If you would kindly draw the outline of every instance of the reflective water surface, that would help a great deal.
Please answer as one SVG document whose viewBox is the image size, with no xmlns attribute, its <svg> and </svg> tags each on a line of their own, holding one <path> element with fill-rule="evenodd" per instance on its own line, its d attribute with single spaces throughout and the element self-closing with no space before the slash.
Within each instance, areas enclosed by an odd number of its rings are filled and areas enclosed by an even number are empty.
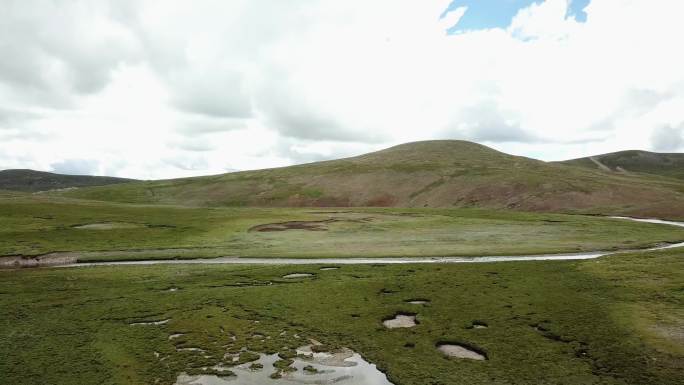
<svg viewBox="0 0 684 385">
<path fill-rule="evenodd" d="M 272 379 L 270 375 L 277 371 L 272 364 L 280 359 L 277 354 L 267 355 L 263 353 L 258 361 L 224 369 L 232 371 L 236 375 L 232 376 L 201 375 L 191 376 L 183 373 L 179 375 L 175 385 L 256 385 L 317 384 L 368 385 L 394 385 L 387 380 L 386 375 L 378 370 L 375 365 L 366 361 L 358 354 L 348 349 L 344 349 L 334 353 L 312 353 L 309 346 L 298 349 L 298 354 L 310 356 L 310 358 L 296 357 L 292 366 L 297 370 L 289 373 L 281 373 L 282 377 L 278 379 Z M 254 363 L 263 365 L 262 369 L 250 369 Z M 218 371 L 223 368 L 217 366 Z"/>
</svg>

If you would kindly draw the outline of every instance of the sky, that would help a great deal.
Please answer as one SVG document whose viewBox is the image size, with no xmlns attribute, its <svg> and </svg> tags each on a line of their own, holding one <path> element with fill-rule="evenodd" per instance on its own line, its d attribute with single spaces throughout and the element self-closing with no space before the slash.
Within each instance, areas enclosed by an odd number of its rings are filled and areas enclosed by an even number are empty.
<svg viewBox="0 0 684 385">
<path fill-rule="evenodd" d="M 473 140 L 504 152 L 546 160 L 559 160 L 629 149 L 669 152 L 684 152 L 684 52 L 682 48 L 684 2 L 668 0 L 292 0 L 143 0 L 2 0 L 0 12 L 0 169 L 25 168 L 74 174 L 106 175 L 147 179 L 173 178 L 280 166 L 352 156 L 411 141 L 437 139 Z"/>
</svg>

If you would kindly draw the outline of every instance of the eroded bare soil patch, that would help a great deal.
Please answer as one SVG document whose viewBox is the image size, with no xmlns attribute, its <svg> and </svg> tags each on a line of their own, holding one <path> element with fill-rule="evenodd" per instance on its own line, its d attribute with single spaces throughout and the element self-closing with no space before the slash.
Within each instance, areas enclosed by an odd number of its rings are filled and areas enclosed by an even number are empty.
<svg viewBox="0 0 684 385">
<path fill-rule="evenodd" d="M 447 357 L 452 358 L 468 359 L 480 361 L 484 361 L 488 359 L 486 353 L 480 349 L 474 347 L 467 344 L 460 343 L 456 343 L 442 342 L 437 345 L 437 349 L 444 355 Z"/>
<path fill-rule="evenodd" d="M 390 329 L 399 328 L 410 328 L 415 327 L 418 323 L 416 318 L 416 314 L 408 313 L 397 313 L 393 316 L 387 318 L 383 320 L 383 324 L 386 328 Z"/>
<path fill-rule="evenodd" d="M 269 232 L 293 230 L 324 231 L 328 230 L 328 224 L 338 222 L 364 223 L 372 220 L 372 217 L 356 218 L 339 218 L 329 218 L 324 220 L 306 221 L 291 221 L 271 223 L 263 224 L 251 227 L 248 231 L 251 232 Z"/>
</svg>

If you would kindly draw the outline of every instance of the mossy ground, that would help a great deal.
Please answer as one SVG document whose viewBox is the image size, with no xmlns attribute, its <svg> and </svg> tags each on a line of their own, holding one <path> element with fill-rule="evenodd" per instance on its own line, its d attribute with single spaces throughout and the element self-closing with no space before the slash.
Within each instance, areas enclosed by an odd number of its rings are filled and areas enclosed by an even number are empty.
<svg viewBox="0 0 684 385">
<path fill-rule="evenodd" d="M 304 268 L 315 275 L 314 279 L 288 280 L 279 278 L 294 271 L 288 266 L 236 266 L 222 265 L 132 266 L 42 269 L 0 272 L 0 382 L 10 384 L 172 384 L 178 374 L 223 362 L 225 353 L 238 354 L 242 347 L 261 352 L 286 352 L 314 338 L 329 346 L 348 346 L 379 366 L 395 384 L 679 384 L 684 376 L 684 353 L 681 332 L 684 322 L 684 252 L 672 250 L 664 252 L 620 255 L 589 261 L 514 262 L 470 265 L 422 265 L 344 266 L 337 270 L 321 271 L 317 265 Z M 455 341 L 485 351 L 489 360 L 481 362 L 443 358 L 435 347 L 441 341 Z M 398 312 L 416 312 L 421 323 L 414 328 L 389 330 L 382 327 L 381 319 Z M 427 305 L 413 305 L 404 301 L 418 297 L 431 300 Z M 167 320 L 163 325 L 128 325 L 133 322 Z M 470 329 L 474 321 L 487 323 L 487 329 Z M 169 340 L 171 333 L 184 335 Z"/>
</svg>

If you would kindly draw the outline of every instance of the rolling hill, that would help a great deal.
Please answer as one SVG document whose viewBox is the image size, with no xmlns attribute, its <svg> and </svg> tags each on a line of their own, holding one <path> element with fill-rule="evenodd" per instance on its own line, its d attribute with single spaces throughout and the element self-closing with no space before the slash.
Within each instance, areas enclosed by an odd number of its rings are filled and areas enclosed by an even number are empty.
<svg viewBox="0 0 684 385">
<path fill-rule="evenodd" d="M 58 193 L 67 197 L 118 202 L 199 206 L 305 206 L 351 207 L 355 206 L 398 207 L 481 207 L 525 210 L 649 216 L 678 219 L 684 218 L 684 182 L 655 175 L 609 173 L 574 164 L 550 163 L 503 153 L 475 143 L 452 140 L 409 143 L 355 157 L 280 168 L 240 172 L 211 176 L 130 183 L 77 189 Z"/>
<path fill-rule="evenodd" d="M 644 151 L 632 150 L 630 151 L 624 151 L 565 161 L 561 163 L 614 173 L 621 173 L 627 175 L 635 173 L 645 173 L 680 179 L 684 180 L 684 154 L 678 153 L 656 153 Z"/>
<path fill-rule="evenodd" d="M 67 175 L 24 169 L 11 169 L 9 170 L 0 170 L 0 190 L 35 192 L 76 187 L 97 186 L 108 185 L 133 181 L 132 179 L 98 176 L 76 175 Z"/>
</svg>

